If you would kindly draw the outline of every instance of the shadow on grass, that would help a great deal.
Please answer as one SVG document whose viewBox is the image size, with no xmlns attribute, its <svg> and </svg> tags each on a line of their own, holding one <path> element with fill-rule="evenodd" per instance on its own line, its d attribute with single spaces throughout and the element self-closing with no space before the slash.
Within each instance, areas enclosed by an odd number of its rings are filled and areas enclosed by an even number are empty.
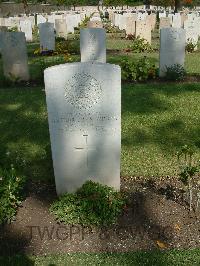
<svg viewBox="0 0 200 266">
<path fill-rule="evenodd" d="M 200 103 L 200 99 L 197 93 L 200 93 L 200 86 L 197 84 L 173 85 L 147 85 L 125 86 L 123 90 L 122 105 L 122 113 L 127 124 L 128 118 L 136 116 L 136 122 L 140 121 L 140 126 L 136 128 L 133 123 L 132 131 L 124 136 L 122 134 L 122 144 L 128 147 L 141 146 L 141 147 L 147 144 L 154 144 L 159 146 L 163 150 L 168 152 L 177 151 L 182 146 L 186 144 L 200 148 L 200 128 L 199 123 L 196 122 L 200 120 L 200 116 L 198 112 L 198 103 Z M 194 113 L 194 117 L 188 115 L 192 112 Z M 194 123 L 190 123 L 192 118 Z M 176 110 L 176 104 L 179 111 Z M 126 127 L 125 123 L 122 127 Z"/>
<path fill-rule="evenodd" d="M 35 264 L 34 260 L 29 257 L 25 255 L 16 255 L 18 256 L 10 257 L 8 256 L 0 257 L 0 265 L 13 266 L 34 266 Z"/>
<path fill-rule="evenodd" d="M 17 168 L 23 172 L 23 174 L 30 178 L 48 181 L 53 179 L 53 173 L 51 155 L 48 125 L 44 93 L 39 89 L 19 89 L 12 90 L 5 90 L 0 91 L 0 99 L 1 125 L 0 132 L 1 138 L 0 143 L 1 159 L 0 163 L 7 165 L 11 163 Z"/>
</svg>

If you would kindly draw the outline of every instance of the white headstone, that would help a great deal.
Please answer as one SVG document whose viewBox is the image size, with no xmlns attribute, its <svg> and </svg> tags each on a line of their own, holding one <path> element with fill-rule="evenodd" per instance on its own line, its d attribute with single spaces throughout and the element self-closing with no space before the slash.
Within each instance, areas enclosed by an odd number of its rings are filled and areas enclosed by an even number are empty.
<svg viewBox="0 0 200 266">
<path fill-rule="evenodd" d="M 46 18 L 45 17 L 41 15 L 37 15 L 37 25 L 42 24 L 40 23 L 45 23 L 46 22 Z"/>
<path fill-rule="evenodd" d="M 49 126 L 56 187 L 58 195 L 68 192 L 75 192 L 86 180 L 92 180 L 119 189 L 120 187 L 120 166 L 121 132 L 121 71 L 119 66 L 99 63 L 72 63 L 52 67 L 45 70 L 44 74 L 47 106 Z"/>
<path fill-rule="evenodd" d="M 26 41 L 32 41 L 32 24 L 30 20 L 24 20 L 20 21 L 20 30 L 25 33 Z"/>
<path fill-rule="evenodd" d="M 87 28 L 103 28 L 103 24 L 102 21 L 88 21 L 87 24 Z"/>
<path fill-rule="evenodd" d="M 159 12 L 159 19 L 162 17 L 166 17 L 166 12 Z"/>
<path fill-rule="evenodd" d="M 126 17 L 126 27 L 125 31 L 126 29 L 126 34 L 128 35 L 132 34 L 130 35 L 135 35 L 135 30 L 136 16 L 131 16 L 133 17 Z"/>
<path fill-rule="evenodd" d="M 80 34 L 80 42 L 81 58 L 81 62 L 97 62 L 106 63 L 106 34 L 105 29 L 95 28 L 91 28 L 89 29 L 81 29 Z"/>
<path fill-rule="evenodd" d="M 168 17 L 161 17 L 160 20 L 160 26 L 159 24 L 160 29 L 165 28 L 171 27 L 170 20 L 170 18 Z"/>
<path fill-rule="evenodd" d="M 66 21 L 68 33 L 74 33 L 74 16 L 72 15 L 67 15 L 65 19 L 66 19 Z"/>
<path fill-rule="evenodd" d="M 151 43 L 151 25 L 147 24 L 148 23 L 144 20 L 140 20 L 136 21 L 136 37 L 138 37 L 142 38 L 147 41 L 150 45 Z"/>
<path fill-rule="evenodd" d="M 46 23 L 39 24 L 39 30 L 40 46 L 40 50 L 43 51 L 54 51 L 55 49 L 55 36 L 54 27 L 53 23 L 45 22 Z"/>
<path fill-rule="evenodd" d="M 56 36 L 58 37 L 62 37 L 66 39 L 67 39 L 67 27 L 66 20 L 64 19 L 56 19 L 55 22 Z"/>
<path fill-rule="evenodd" d="M 29 80 L 28 62 L 27 51 L 25 36 L 25 34 L 21 32 L 5 32 L 2 39 L 3 41 L 2 49 L 2 53 L 3 65 L 4 75 L 9 78 L 19 80 L 25 80 L 23 81 Z"/>
<path fill-rule="evenodd" d="M 195 45 L 196 45 L 195 50 L 197 50 L 198 39 L 199 35 L 199 29 L 200 25 L 199 25 L 198 21 L 194 20 L 186 20 L 184 23 L 184 28 L 186 31 L 186 43 L 191 43 Z"/>
<path fill-rule="evenodd" d="M 172 27 L 177 28 L 181 28 L 181 17 L 180 13 L 175 13 L 177 14 L 173 15 L 172 22 Z"/>
<path fill-rule="evenodd" d="M 172 28 L 164 28 L 160 30 L 160 58 L 159 73 L 160 77 L 164 77 L 166 73 L 167 67 L 170 67 L 176 64 L 178 64 L 184 66 L 185 53 L 186 37 L 186 33 L 184 29 Z"/>
<path fill-rule="evenodd" d="M 91 17 L 90 21 L 101 21 L 101 18 L 99 17 Z"/>
</svg>

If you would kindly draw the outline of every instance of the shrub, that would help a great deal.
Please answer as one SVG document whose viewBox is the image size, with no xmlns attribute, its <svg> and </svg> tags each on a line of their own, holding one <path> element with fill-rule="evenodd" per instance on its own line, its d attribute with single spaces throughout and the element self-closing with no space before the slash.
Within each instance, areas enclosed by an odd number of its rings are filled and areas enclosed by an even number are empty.
<svg viewBox="0 0 200 266">
<path fill-rule="evenodd" d="M 185 50 L 189 53 L 193 53 L 194 52 L 196 47 L 197 47 L 197 44 L 193 44 L 192 42 L 188 42 L 186 45 L 186 46 Z"/>
<path fill-rule="evenodd" d="M 127 34 L 126 37 L 127 40 L 135 40 L 135 35 L 131 34 Z"/>
<path fill-rule="evenodd" d="M 20 177 L 16 174 L 16 170 L 12 167 L 12 164 L 10 169 L 4 169 L 0 167 L 0 203 L 1 201 L 0 208 L 0 224 L 12 221 L 12 220 L 16 213 L 17 209 L 21 202 L 22 196 L 21 194 L 25 183 L 25 179 L 24 177 Z"/>
<path fill-rule="evenodd" d="M 166 75 L 166 79 L 174 81 L 179 81 L 184 80 L 185 76 L 186 76 L 186 72 L 183 66 L 179 64 L 175 64 L 169 67 L 167 67 Z"/>
<path fill-rule="evenodd" d="M 130 59 L 126 59 L 122 60 L 121 66 L 122 68 L 122 78 L 123 80 L 136 81 L 144 81 L 148 79 L 152 79 L 156 77 L 156 69 L 155 65 L 151 63 L 149 59 L 147 57 L 143 57 L 143 58 L 137 60 L 137 61 Z"/>
<path fill-rule="evenodd" d="M 65 40 L 63 41 L 61 37 L 56 43 L 55 51 L 48 51 L 50 50 L 40 52 L 40 48 L 35 49 L 34 51 L 34 55 L 37 56 L 42 56 L 40 55 L 47 56 L 60 55 L 64 55 L 68 57 L 70 62 L 70 54 L 77 54 L 79 51 L 79 46 L 78 46 L 76 41 L 74 40 Z"/>
<path fill-rule="evenodd" d="M 145 39 L 138 37 L 136 37 L 131 45 L 128 46 L 128 48 L 132 50 L 132 51 L 136 53 L 147 52 L 151 52 L 152 50 L 151 46 Z"/>
<path fill-rule="evenodd" d="M 88 21 L 90 21 L 90 17 L 85 17 L 85 18 L 79 25 L 79 29 L 86 28 L 87 26 Z"/>
<path fill-rule="evenodd" d="M 15 27 L 13 27 L 9 29 L 8 28 L 8 32 L 18 32 L 18 29 L 16 25 Z"/>
<path fill-rule="evenodd" d="M 64 54 L 69 56 L 69 48 L 70 50 L 69 45 L 69 41 L 67 41 L 63 40 L 65 41 L 60 41 L 56 43 L 56 49 L 53 53 L 54 55 L 58 55 L 62 54 L 62 55 Z"/>
<path fill-rule="evenodd" d="M 117 33 L 122 33 L 123 31 L 119 29 L 119 28 L 115 26 L 111 26 L 111 24 L 109 23 L 105 23 L 104 27 L 106 31 L 106 33 L 114 33 L 112 34 Z"/>
<path fill-rule="evenodd" d="M 88 226 L 89 225 L 94 225 L 98 226 L 103 225 L 103 226 L 110 225 L 116 223 L 118 217 L 121 213 L 126 201 L 124 197 L 121 193 L 114 190 L 113 188 L 90 181 L 87 181 L 75 194 L 71 194 L 67 193 L 62 196 L 56 201 L 51 205 L 50 210 L 56 217 L 60 221 L 66 224 L 79 224 Z"/>
</svg>

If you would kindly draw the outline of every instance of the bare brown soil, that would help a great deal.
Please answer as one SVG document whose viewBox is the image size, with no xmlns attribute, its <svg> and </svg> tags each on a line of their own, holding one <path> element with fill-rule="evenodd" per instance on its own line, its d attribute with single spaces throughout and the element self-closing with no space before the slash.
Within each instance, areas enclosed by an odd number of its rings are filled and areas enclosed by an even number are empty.
<svg viewBox="0 0 200 266">
<path fill-rule="evenodd" d="M 129 195 L 129 203 L 123 212 L 117 225 L 106 228 L 102 228 L 98 229 L 93 227 L 89 228 L 83 227 L 79 225 L 75 226 L 65 225 L 57 223 L 53 215 L 49 213 L 49 207 L 51 203 L 56 197 L 54 185 L 50 185 L 39 183 L 30 183 L 28 189 L 28 194 L 22 205 L 19 209 L 15 221 L 10 224 L 6 225 L 0 227 L 0 254 L 9 255 L 18 253 L 33 254 L 48 254 L 72 252 L 112 252 L 116 251 L 120 252 L 142 250 L 181 248 L 190 248 L 200 246 L 200 227 L 199 214 L 194 212 L 189 212 L 188 205 L 183 193 L 181 185 L 176 178 L 164 178 L 145 180 L 142 178 L 127 177 L 122 179 L 121 189 Z"/>
</svg>

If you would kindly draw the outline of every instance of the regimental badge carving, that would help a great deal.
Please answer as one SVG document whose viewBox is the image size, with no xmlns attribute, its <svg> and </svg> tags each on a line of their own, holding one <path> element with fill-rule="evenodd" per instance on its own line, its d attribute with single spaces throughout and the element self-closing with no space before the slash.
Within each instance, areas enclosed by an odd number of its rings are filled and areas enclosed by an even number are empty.
<svg viewBox="0 0 200 266">
<path fill-rule="evenodd" d="M 84 73 L 79 73 L 81 74 L 76 74 L 69 80 L 68 81 L 65 87 L 65 98 L 69 104 L 70 104 L 75 108 L 79 109 L 80 110 L 90 110 L 95 105 L 99 103 L 101 99 L 102 91 L 101 85 L 99 83 L 96 79 L 89 75 Z"/>
</svg>

